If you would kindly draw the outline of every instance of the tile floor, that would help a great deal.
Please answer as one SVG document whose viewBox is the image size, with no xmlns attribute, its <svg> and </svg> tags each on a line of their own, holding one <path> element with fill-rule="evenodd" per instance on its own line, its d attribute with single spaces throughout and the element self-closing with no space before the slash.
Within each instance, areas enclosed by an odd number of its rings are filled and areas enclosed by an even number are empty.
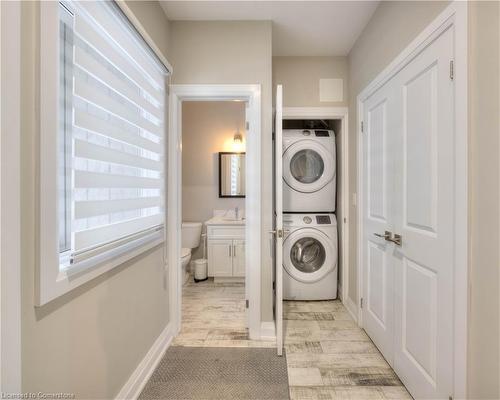
<svg viewBox="0 0 500 400">
<path fill-rule="evenodd" d="M 284 332 L 290 390 L 290 399 L 295 400 L 313 400 L 348 399 L 357 400 L 412 399 L 395 374 L 363 330 L 358 327 L 340 301 L 316 301 L 312 302 L 286 301 L 284 305 Z M 249 340 L 245 326 L 245 312 L 244 285 L 240 283 L 215 283 L 211 280 L 195 284 L 191 279 L 183 291 L 183 311 L 181 332 L 174 340 L 173 345 L 185 346 L 236 347 L 274 347 L 274 342 Z"/>
</svg>

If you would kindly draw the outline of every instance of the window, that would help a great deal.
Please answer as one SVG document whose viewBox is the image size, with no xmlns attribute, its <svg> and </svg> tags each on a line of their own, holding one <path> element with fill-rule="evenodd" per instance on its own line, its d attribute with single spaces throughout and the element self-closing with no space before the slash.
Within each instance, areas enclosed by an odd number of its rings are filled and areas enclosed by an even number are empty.
<svg viewBox="0 0 500 400">
<path fill-rule="evenodd" d="M 127 255 L 136 255 L 138 250 L 158 244 L 162 240 L 165 217 L 165 117 L 166 101 L 165 90 L 167 70 L 114 2 L 65 1 L 55 5 L 42 4 L 41 105 L 41 245 L 40 254 L 41 292 L 43 292 L 45 276 L 48 270 L 45 246 L 58 249 L 56 257 L 49 256 L 50 262 L 57 264 L 56 282 L 67 281 L 67 288 L 59 288 L 54 292 L 69 291 L 81 277 L 82 271 L 95 270 L 89 276 L 109 269 L 118 262 L 123 262 Z M 50 238 L 54 230 L 58 231 L 55 239 Z M 49 115 L 56 115 L 55 122 L 50 119 Z M 78 279 L 71 278 L 71 274 L 78 274 Z M 55 186 L 55 194 L 49 191 Z M 50 214 L 56 220 L 50 222 Z M 55 31 L 52 26 L 57 21 Z"/>
</svg>

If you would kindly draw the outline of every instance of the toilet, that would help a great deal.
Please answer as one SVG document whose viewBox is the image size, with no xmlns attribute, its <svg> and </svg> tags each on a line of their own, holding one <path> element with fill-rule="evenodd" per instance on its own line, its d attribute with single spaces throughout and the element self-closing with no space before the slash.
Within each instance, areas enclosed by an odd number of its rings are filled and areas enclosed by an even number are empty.
<svg viewBox="0 0 500 400">
<path fill-rule="evenodd" d="M 191 250 L 199 247 L 202 228 L 202 222 L 182 222 L 182 239 L 181 260 L 183 283 L 184 285 L 186 283 L 189 277 L 187 267 L 191 259 Z"/>
</svg>

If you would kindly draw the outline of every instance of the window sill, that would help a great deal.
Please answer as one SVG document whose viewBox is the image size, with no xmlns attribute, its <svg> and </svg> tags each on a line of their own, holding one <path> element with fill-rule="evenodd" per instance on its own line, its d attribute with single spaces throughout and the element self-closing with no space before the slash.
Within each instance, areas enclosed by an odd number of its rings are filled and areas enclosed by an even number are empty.
<svg viewBox="0 0 500 400">
<path fill-rule="evenodd" d="M 120 247 L 105 253 L 80 262 L 58 272 L 55 281 L 47 282 L 46 286 L 41 288 L 39 299 L 37 306 L 42 306 L 103 274 L 152 249 L 164 243 L 164 231 L 163 229 L 139 240 Z"/>
</svg>

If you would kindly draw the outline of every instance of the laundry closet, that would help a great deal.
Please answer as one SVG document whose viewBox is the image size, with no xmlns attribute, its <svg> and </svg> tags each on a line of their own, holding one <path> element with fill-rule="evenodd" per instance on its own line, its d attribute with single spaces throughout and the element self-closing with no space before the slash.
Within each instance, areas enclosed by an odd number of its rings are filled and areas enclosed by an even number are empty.
<svg viewBox="0 0 500 400">
<path fill-rule="evenodd" d="M 283 281 L 283 300 L 332 300 L 341 297 L 339 290 L 341 277 L 339 260 L 342 253 L 342 179 L 338 177 L 342 168 L 342 120 L 338 119 L 309 118 L 287 114 L 286 107 L 282 123 L 283 140 L 282 149 L 284 252 L 283 257 L 284 274 Z M 309 110 L 303 110 L 305 116 Z"/>
<path fill-rule="evenodd" d="M 278 350 L 283 346 L 283 300 L 288 307 L 293 307 L 295 302 L 311 302 L 307 308 L 312 309 L 320 302 L 342 299 L 342 292 L 345 287 L 348 254 L 347 243 L 348 184 L 347 173 L 347 107 L 283 107 L 283 95 L 287 86 L 278 84 L 276 88 L 274 145 L 275 185 L 274 233 L 276 265 L 284 266 L 275 270 L 275 310 Z"/>
</svg>

